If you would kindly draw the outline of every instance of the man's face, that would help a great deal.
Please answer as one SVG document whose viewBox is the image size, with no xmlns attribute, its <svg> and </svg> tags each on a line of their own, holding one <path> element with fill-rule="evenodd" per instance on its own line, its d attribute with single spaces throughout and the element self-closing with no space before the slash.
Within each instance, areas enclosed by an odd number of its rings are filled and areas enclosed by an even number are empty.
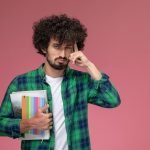
<svg viewBox="0 0 150 150">
<path fill-rule="evenodd" d="M 57 40 L 51 39 L 51 40 L 48 47 L 46 57 L 47 62 L 48 62 L 51 67 L 57 70 L 61 70 L 65 69 L 68 65 L 69 61 L 69 57 L 70 55 L 73 51 L 73 44 L 65 44 L 67 43 L 60 45 L 60 44 Z"/>
</svg>

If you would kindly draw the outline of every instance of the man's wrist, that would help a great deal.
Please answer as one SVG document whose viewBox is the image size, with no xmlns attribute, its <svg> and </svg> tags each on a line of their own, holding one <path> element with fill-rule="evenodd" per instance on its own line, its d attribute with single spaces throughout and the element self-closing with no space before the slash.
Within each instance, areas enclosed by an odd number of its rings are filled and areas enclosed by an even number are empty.
<svg viewBox="0 0 150 150">
<path fill-rule="evenodd" d="M 21 120 L 20 123 L 20 132 L 23 133 L 27 131 L 31 128 L 30 121 L 26 119 L 25 120 Z"/>
<path fill-rule="evenodd" d="M 90 61 L 87 61 L 86 65 L 85 66 L 85 67 L 87 70 L 91 68 L 93 65 L 94 64 Z"/>
<path fill-rule="evenodd" d="M 96 80 L 100 80 L 102 76 L 102 74 L 100 72 L 93 63 L 89 61 L 87 64 L 86 68 L 88 73 L 90 74 L 92 78 Z"/>
</svg>

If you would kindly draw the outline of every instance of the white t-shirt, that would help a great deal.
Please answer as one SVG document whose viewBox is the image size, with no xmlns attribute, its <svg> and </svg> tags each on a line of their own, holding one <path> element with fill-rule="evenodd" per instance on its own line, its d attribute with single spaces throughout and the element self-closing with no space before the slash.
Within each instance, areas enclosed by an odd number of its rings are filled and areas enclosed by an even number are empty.
<svg viewBox="0 0 150 150">
<path fill-rule="evenodd" d="M 52 97 L 52 109 L 53 117 L 53 121 L 55 136 L 55 150 L 68 150 L 67 137 L 66 129 L 65 124 L 65 120 L 63 104 L 61 92 L 61 83 L 63 79 L 63 77 L 54 78 L 47 75 L 46 76 L 46 82 L 50 85 L 51 89 Z"/>
</svg>

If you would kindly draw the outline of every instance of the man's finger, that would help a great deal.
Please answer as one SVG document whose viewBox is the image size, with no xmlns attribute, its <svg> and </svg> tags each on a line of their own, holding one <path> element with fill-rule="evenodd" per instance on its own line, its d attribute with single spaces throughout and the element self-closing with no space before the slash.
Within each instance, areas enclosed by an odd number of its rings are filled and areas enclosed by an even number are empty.
<svg viewBox="0 0 150 150">
<path fill-rule="evenodd" d="M 77 52 L 78 50 L 77 44 L 75 42 L 74 47 L 74 52 Z"/>
<path fill-rule="evenodd" d="M 49 105 L 47 103 L 44 107 L 40 108 L 40 111 L 44 113 L 48 111 Z"/>
<path fill-rule="evenodd" d="M 52 113 L 48 113 L 44 114 L 44 116 L 48 118 L 52 118 Z"/>
</svg>

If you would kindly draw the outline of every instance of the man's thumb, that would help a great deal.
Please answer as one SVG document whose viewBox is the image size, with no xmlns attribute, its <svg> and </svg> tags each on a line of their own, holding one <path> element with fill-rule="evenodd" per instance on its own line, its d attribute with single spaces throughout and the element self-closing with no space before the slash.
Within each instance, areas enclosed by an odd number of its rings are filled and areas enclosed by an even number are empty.
<svg viewBox="0 0 150 150">
<path fill-rule="evenodd" d="M 45 106 L 39 109 L 39 111 L 44 113 L 47 112 L 48 112 L 49 105 L 47 103 Z"/>
</svg>

